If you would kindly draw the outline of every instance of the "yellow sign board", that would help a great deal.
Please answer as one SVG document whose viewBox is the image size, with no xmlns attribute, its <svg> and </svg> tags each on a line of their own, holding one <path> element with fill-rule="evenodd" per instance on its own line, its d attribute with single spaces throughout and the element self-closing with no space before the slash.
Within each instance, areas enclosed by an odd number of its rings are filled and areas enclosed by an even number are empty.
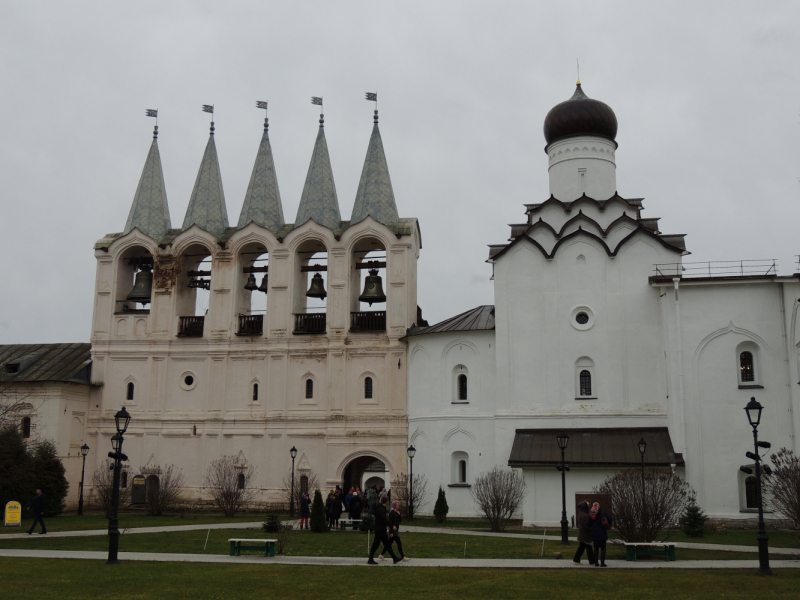
<svg viewBox="0 0 800 600">
<path fill-rule="evenodd" d="M 22 512 L 21 503 L 14 501 L 6 503 L 5 512 L 4 525 L 7 527 L 17 527 L 21 526 L 21 518 Z"/>
</svg>

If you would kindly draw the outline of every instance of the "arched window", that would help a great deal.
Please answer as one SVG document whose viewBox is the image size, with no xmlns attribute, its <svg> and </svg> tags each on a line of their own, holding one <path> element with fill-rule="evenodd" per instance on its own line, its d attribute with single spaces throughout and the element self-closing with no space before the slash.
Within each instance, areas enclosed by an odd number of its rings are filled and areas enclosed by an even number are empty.
<svg viewBox="0 0 800 600">
<path fill-rule="evenodd" d="M 128 476 L 127 472 L 123 471 L 121 474 L 121 486 L 123 489 L 127 488 L 128 482 Z"/>
<path fill-rule="evenodd" d="M 373 399 L 373 381 L 371 377 L 366 377 L 364 381 L 364 399 Z"/>
<path fill-rule="evenodd" d="M 458 483 L 466 483 L 467 477 L 467 465 L 465 460 L 460 460 L 458 464 Z"/>
<path fill-rule="evenodd" d="M 132 382 L 128 382 L 127 387 L 126 398 L 129 402 L 130 401 L 134 400 L 134 383 Z"/>
<path fill-rule="evenodd" d="M 193 435 L 197 435 L 197 428 L 195 424 L 193 427 Z"/>
<path fill-rule="evenodd" d="M 750 382 L 751 383 L 755 381 L 755 376 L 753 354 L 748 351 L 740 352 L 739 358 L 741 374 L 741 382 L 744 383 Z"/>
<path fill-rule="evenodd" d="M 579 375 L 580 383 L 580 396 L 592 396 L 592 388 L 591 375 L 588 370 L 582 370 Z"/>
<path fill-rule="evenodd" d="M 253 386 L 253 391 L 252 398 L 253 402 L 258 401 L 258 391 L 259 393 L 258 387 L 258 383 L 254 383 Z"/>
<path fill-rule="evenodd" d="M 459 374 L 457 378 L 458 394 L 458 400 L 464 401 L 468 400 L 467 377 L 465 374 Z"/>
<path fill-rule="evenodd" d="M 305 475 L 304 475 L 300 477 L 300 493 L 308 493 L 309 482 L 309 478 Z"/>
<path fill-rule="evenodd" d="M 31 419 L 28 417 L 23 417 L 21 423 L 21 427 L 22 437 L 26 439 L 31 437 Z"/>
<path fill-rule="evenodd" d="M 757 479 L 753 476 L 748 476 L 745 480 L 745 488 L 746 508 L 758 508 L 757 485 Z"/>
<path fill-rule="evenodd" d="M 237 477 L 237 488 L 241 490 L 245 489 L 245 476 L 243 473 L 239 473 Z"/>
<path fill-rule="evenodd" d="M 306 381 L 305 391 L 305 395 L 306 399 L 312 399 L 313 397 L 313 391 L 314 385 L 313 380 L 309 378 Z"/>
</svg>

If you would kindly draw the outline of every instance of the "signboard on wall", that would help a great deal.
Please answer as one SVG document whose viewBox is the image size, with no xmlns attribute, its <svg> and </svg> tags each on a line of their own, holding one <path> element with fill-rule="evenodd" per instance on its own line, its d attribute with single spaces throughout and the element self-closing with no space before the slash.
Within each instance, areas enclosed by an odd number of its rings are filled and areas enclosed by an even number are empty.
<svg viewBox="0 0 800 600">
<path fill-rule="evenodd" d="M 133 476 L 131 487 L 131 505 L 140 505 L 145 504 L 146 496 L 146 480 L 144 476 L 140 474 Z"/>
<path fill-rule="evenodd" d="M 7 527 L 17 527 L 21 526 L 21 517 L 22 511 L 21 504 L 15 501 L 11 501 L 6 504 L 4 514 L 4 525 Z"/>
</svg>

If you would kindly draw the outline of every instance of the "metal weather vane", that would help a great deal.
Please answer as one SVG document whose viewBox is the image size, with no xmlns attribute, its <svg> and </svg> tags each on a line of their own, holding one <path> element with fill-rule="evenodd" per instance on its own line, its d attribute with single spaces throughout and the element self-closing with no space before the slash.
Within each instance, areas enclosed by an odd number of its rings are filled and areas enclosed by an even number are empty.
<svg viewBox="0 0 800 600">
<path fill-rule="evenodd" d="M 148 117 L 152 117 L 156 118 L 156 124 L 154 128 L 154 136 L 153 134 L 154 139 L 156 139 L 158 134 L 158 109 L 146 109 L 146 116 Z"/>
</svg>

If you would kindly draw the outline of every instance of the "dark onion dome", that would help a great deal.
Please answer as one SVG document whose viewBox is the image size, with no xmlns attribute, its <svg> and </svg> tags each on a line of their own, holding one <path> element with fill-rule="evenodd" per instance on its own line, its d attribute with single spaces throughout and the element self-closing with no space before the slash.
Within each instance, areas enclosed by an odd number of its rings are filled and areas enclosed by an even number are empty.
<svg viewBox="0 0 800 600">
<path fill-rule="evenodd" d="M 554 142 L 562 139 L 579 136 L 599 136 L 614 141 L 617 131 L 617 119 L 612 109 L 606 104 L 600 101 L 588 98 L 584 93 L 579 80 L 575 92 L 569 100 L 562 102 L 551 109 L 545 118 L 544 127 L 544 135 L 548 146 Z"/>
</svg>

